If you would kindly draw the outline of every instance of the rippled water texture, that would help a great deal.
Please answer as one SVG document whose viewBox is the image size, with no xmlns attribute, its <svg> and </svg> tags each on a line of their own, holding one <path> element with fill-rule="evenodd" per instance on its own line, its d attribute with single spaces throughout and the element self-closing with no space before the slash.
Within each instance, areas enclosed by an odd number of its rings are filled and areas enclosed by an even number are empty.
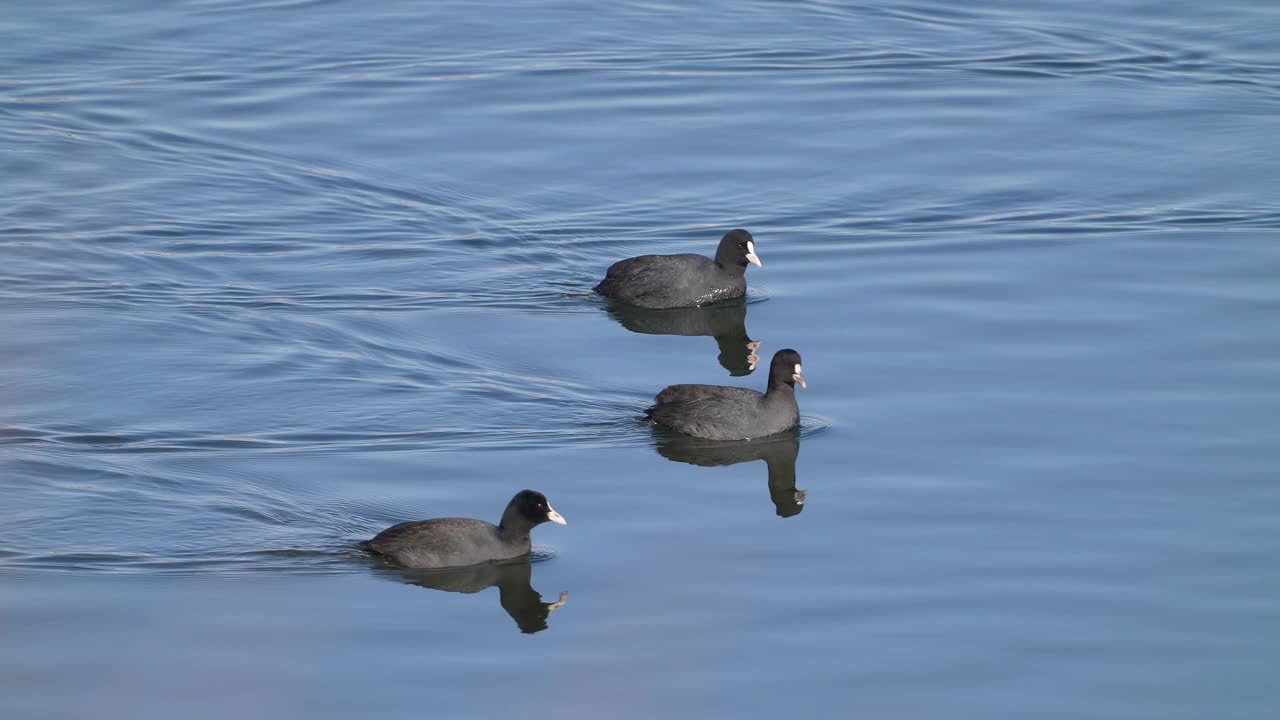
<svg viewBox="0 0 1280 720">
<path fill-rule="evenodd" d="M 0 717 L 692 717 L 1271 718 L 1279 705 L 1280 359 L 1280 7 L 1273 3 L 662 3 L 206 2 L 14 3 L 0 19 Z M 788 346 L 804 354 L 801 432 L 748 445 L 706 445 L 652 430 L 637 418 L 659 388 L 682 381 L 764 387 L 765 374 L 748 360 L 754 342 L 763 359 Z M 407 573 L 372 562 L 353 543 L 400 520 L 454 514 L 495 520 L 514 491 L 542 489 L 569 523 L 535 530 L 535 560 L 449 573 Z M 750 228 L 765 267 L 748 272 L 750 301 L 705 312 L 637 313 L 589 295 L 611 261 L 649 252 L 712 252 L 721 233 Z"/>
</svg>

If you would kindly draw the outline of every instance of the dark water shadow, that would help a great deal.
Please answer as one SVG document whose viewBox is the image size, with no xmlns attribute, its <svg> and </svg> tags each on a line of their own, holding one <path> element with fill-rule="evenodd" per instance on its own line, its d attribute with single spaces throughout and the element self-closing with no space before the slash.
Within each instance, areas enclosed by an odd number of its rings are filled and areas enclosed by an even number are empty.
<svg viewBox="0 0 1280 720">
<path fill-rule="evenodd" d="M 760 343 L 749 338 L 745 326 L 747 302 L 743 300 L 703 307 L 662 309 L 658 310 L 641 308 L 607 299 L 605 306 L 609 316 L 625 328 L 635 333 L 684 336 L 709 336 L 714 338 L 718 347 L 718 362 L 733 376 L 744 376 L 752 373 L 760 361 L 756 352 Z"/>
<path fill-rule="evenodd" d="M 411 585 L 439 591 L 475 594 L 491 587 L 498 587 L 500 605 L 516 623 L 521 633 L 530 634 L 547 629 L 549 615 L 567 603 L 568 593 L 562 591 L 555 602 L 547 603 L 531 585 L 532 567 L 530 560 L 523 559 L 498 563 L 486 563 L 462 568 L 422 570 L 398 569 L 385 569 L 385 577 Z"/>
<path fill-rule="evenodd" d="M 796 429 L 766 438 L 747 441 L 716 441 L 699 439 L 654 427 L 655 446 L 658 453 L 669 460 L 702 466 L 724 466 L 759 460 L 766 462 L 769 494 L 778 516 L 785 518 L 797 515 L 803 510 L 807 492 L 796 488 L 796 465 L 800 444 L 800 429 Z"/>
</svg>

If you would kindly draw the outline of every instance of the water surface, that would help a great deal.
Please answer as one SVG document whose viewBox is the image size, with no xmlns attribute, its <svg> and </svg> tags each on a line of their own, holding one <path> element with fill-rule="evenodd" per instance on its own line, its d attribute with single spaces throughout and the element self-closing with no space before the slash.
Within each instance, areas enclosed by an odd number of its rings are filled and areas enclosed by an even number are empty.
<svg viewBox="0 0 1280 720">
<path fill-rule="evenodd" d="M 205 2 L 17 5 L 0 21 L 0 298 L 0 713 L 7 717 L 444 717 L 867 716 L 1265 718 L 1275 714 L 1280 530 L 1280 203 L 1280 12 L 1273 3 L 1163 4 L 750 2 L 709 4 Z M 654 433 L 636 418 L 658 389 L 680 381 L 764 386 L 746 351 L 752 341 L 763 359 L 788 346 L 805 355 L 802 432 L 751 448 L 709 448 Z M 544 491 L 570 523 L 535 531 L 536 562 L 426 578 L 372 564 L 352 544 L 399 520 L 451 514 L 496 519 L 509 496 L 526 485 Z M 749 271 L 751 303 L 707 313 L 635 316 L 588 295 L 611 261 L 648 252 L 707 252 L 733 226 L 754 232 L 765 268 Z"/>
</svg>

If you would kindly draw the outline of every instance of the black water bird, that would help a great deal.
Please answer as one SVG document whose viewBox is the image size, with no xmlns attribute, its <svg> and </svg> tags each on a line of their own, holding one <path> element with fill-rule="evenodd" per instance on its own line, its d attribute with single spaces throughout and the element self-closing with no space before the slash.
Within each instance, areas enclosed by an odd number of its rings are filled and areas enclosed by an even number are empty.
<svg viewBox="0 0 1280 720">
<path fill-rule="evenodd" d="M 490 561 L 510 559 L 528 554 L 531 548 L 530 530 L 547 520 L 564 526 L 566 520 L 553 509 L 543 494 L 532 490 L 522 490 L 513 497 L 507 506 L 498 525 L 471 518 L 443 518 L 400 523 L 384 530 L 370 540 L 360 543 L 363 548 L 401 566 L 411 568 L 438 568 L 467 566 Z"/>
<path fill-rule="evenodd" d="M 621 260 L 609 267 L 605 278 L 593 289 L 599 294 L 645 308 L 665 308 L 699 306 L 744 296 L 746 291 L 745 273 L 748 263 L 762 267 L 752 235 L 746 230 L 734 229 L 722 237 L 714 259 L 697 254 L 645 255 Z"/>
<path fill-rule="evenodd" d="M 799 411 L 795 396 L 795 384 L 807 387 L 802 372 L 800 354 L 793 349 L 778 350 L 772 359 L 766 393 L 736 387 L 687 384 L 669 386 L 657 394 L 654 404 L 645 411 L 651 422 L 691 436 L 714 440 L 739 440 L 765 437 L 797 427 L 799 423 Z"/>
</svg>

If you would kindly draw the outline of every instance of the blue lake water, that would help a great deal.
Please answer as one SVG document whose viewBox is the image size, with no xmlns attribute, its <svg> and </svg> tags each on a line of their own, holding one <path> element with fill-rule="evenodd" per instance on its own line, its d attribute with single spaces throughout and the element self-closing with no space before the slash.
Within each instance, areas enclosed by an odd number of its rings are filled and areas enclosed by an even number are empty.
<svg viewBox="0 0 1280 720">
<path fill-rule="evenodd" d="M 0 19 L 0 715 L 7 718 L 334 717 L 693 717 L 1272 718 L 1280 704 L 1280 559 L 1280 6 L 1272 2 L 1184 3 L 620 3 L 224 2 L 14 3 Z M 764 386 L 737 352 L 799 349 L 808 381 L 799 436 L 736 450 L 690 446 L 653 432 L 636 418 L 659 388 L 679 381 Z M 448 514 L 493 519 L 521 487 L 543 490 L 569 524 L 537 528 L 533 561 L 444 577 L 379 567 L 352 546 L 393 522 Z M 765 267 L 749 270 L 750 302 L 717 315 L 615 313 L 588 292 L 614 259 L 651 252 L 705 252 L 731 227 L 751 229 Z"/>
</svg>

